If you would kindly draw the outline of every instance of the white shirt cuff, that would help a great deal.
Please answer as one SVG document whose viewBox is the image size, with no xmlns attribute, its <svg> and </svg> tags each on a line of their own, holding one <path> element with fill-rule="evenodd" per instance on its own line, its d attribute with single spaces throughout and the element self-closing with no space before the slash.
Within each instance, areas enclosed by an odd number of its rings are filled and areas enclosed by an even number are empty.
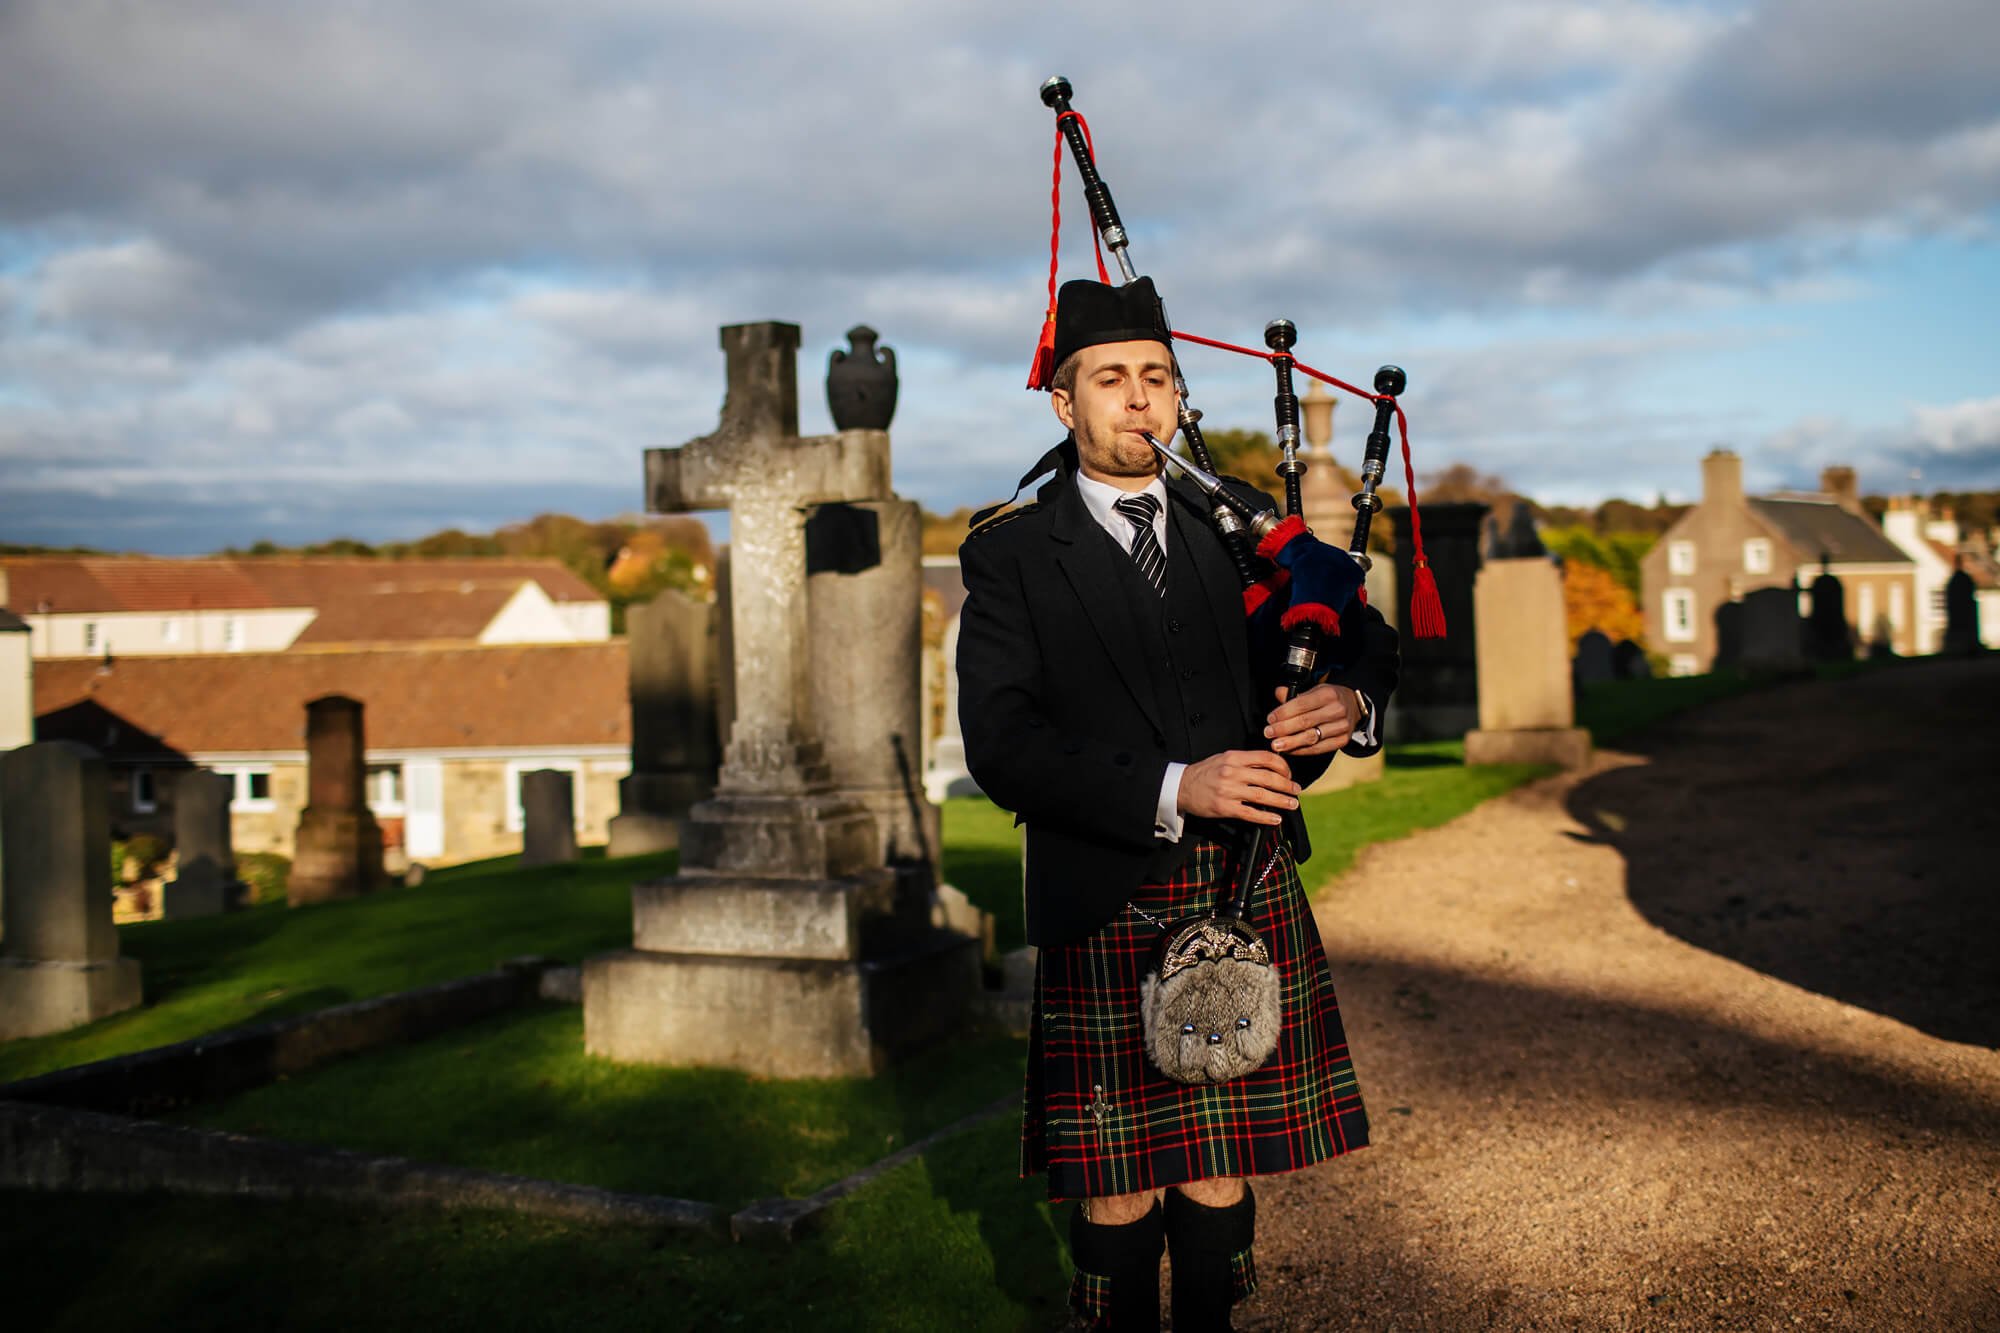
<svg viewBox="0 0 2000 1333">
<path fill-rule="evenodd" d="M 1178 843 L 1184 831 L 1183 817 L 1178 809 L 1178 792 L 1182 777 L 1187 767 L 1184 763 L 1170 761 L 1166 767 L 1156 807 L 1155 836 L 1169 842 Z"/>
<path fill-rule="evenodd" d="M 1373 747 L 1376 743 L 1376 728 L 1378 713 L 1372 709 L 1366 715 L 1362 725 L 1351 732 L 1349 746 L 1358 745 L 1365 748 Z"/>
</svg>

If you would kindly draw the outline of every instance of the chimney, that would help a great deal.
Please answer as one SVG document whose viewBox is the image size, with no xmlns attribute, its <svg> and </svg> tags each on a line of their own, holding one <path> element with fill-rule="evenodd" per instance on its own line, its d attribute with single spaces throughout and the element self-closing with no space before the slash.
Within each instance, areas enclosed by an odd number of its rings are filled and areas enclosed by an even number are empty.
<svg viewBox="0 0 2000 1333">
<path fill-rule="evenodd" d="M 1862 512 L 1858 494 L 1856 472 L 1851 466 L 1830 466 L 1823 469 L 1821 477 L 1821 491 L 1831 497 L 1841 508 L 1858 515 Z"/>
<path fill-rule="evenodd" d="M 1740 457 L 1731 451 L 1718 447 L 1705 456 L 1702 462 L 1703 477 L 1702 506 L 1707 507 L 1740 507 L 1743 500 L 1742 470 Z"/>
</svg>

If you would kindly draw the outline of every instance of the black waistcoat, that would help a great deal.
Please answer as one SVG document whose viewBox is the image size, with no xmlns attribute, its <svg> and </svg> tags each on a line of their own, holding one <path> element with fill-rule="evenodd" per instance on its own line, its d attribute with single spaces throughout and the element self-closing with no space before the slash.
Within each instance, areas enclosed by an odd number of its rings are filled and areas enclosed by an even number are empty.
<svg viewBox="0 0 2000 1333">
<path fill-rule="evenodd" d="M 1120 557 L 1121 580 L 1128 590 L 1129 602 L 1151 638 L 1146 656 L 1156 712 L 1165 731 L 1160 740 L 1170 759 L 1188 764 L 1226 750 L 1262 747 L 1262 742 L 1251 737 L 1245 718 L 1246 703 L 1238 698 L 1220 636 L 1224 632 L 1242 633 L 1242 625 L 1218 626 L 1193 560 L 1180 533 L 1169 531 L 1166 595 L 1155 594 L 1129 557 Z M 1201 826 L 1207 821 L 1194 820 L 1177 843 L 1163 844 L 1147 867 L 1148 879 L 1157 880 L 1177 870 L 1200 838 L 1217 834 Z"/>
</svg>

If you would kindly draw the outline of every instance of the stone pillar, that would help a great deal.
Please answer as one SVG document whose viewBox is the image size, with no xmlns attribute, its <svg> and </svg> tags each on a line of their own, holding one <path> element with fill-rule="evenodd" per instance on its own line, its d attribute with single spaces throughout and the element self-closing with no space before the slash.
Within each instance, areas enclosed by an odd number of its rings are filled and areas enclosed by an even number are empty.
<svg viewBox="0 0 2000 1333">
<path fill-rule="evenodd" d="M 618 857 L 671 849 L 679 846 L 679 822 L 694 804 L 713 795 L 719 761 L 717 674 L 717 608 L 670 589 L 626 611 L 632 729 L 632 772 L 619 783 L 621 813 L 609 821 L 609 856 Z"/>
<path fill-rule="evenodd" d="M 302 811 L 295 839 L 295 855 L 287 890 L 288 903 L 293 907 L 355 896 L 378 889 L 384 882 L 382 832 L 365 801 L 365 761 L 363 704 L 351 698 L 331 694 L 307 704 L 308 804 Z"/>
<path fill-rule="evenodd" d="M 882 757 L 861 743 L 871 727 L 886 739 L 903 723 L 873 713 L 883 698 L 824 697 L 816 679 L 852 650 L 900 661 L 901 649 L 864 646 L 855 625 L 820 623 L 832 644 L 814 640 L 805 528 L 809 511 L 827 505 L 863 506 L 899 540 L 886 430 L 852 430 L 815 438 L 797 436 L 796 326 L 768 323 L 724 328 L 728 386 L 717 431 L 677 448 L 646 451 L 648 508 L 657 513 L 729 508 L 729 721 L 715 794 L 692 808 L 681 828 L 680 874 L 633 888 L 634 949 L 588 959 L 584 975 L 585 1041 L 590 1052 L 629 1062 L 723 1065 L 780 1077 L 857 1075 L 876 1071 L 903 1049 L 957 1031 L 979 985 L 977 941 L 937 929 L 901 900 L 870 803 L 837 785 L 823 730 L 830 718 L 842 765 L 873 774 Z M 830 597 L 890 598 L 895 580 L 892 572 Z M 918 735 L 911 715 L 906 745 Z"/>
<path fill-rule="evenodd" d="M 66 742 L 47 742 L 0 753 L 0 879 L 5 882 L 4 933 L 0 933 L 0 1041 L 59 1032 L 134 1007 L 141 1002 L 141 968 L 136 960 L 121 958 L 113 918 L 107 781 L 104 761 L 92 750 Z"/>
<path fill-rule="evenodd" d="M 1400 635 L 1401 674 L 1387 723 L 1392 740 L 1454 739 L 1479 725 L 1477 640 L 1478 630 L 1473 603 L 1473 583 L 1481 564 L 1479 545 L 1487 506 L 1477 503 L 1420 504 L 1426 551 L 1440 595 L 1448 630 L 1446 638 L 1421 640 L 1407 633 Z M 1395 536 L 1396 591 L 1394 604 L 1399 617 L 1406 613 L 1413 584 L 1413 538 L 1408 507 L 1393 507 L 1377 517 L 1391 521 Z"/>
<path fill-rule="evenodd" d="M 521 775 L 521 802 L 523 814 L 524 842 L 520 863 L 523 867 L 575 861 L 578 857 L 575 827 L 573 775 L 565 771 L 542 768 Z"/>
<path fill-rule="evenodd" d="M 939 812 L 922 789 L 922 580 L 920 507 L 912 501 L 886 499 L 840 507 L 874 529 L 874 564 L 856 571 L 810 562 L 808 637 L 813 646 L 812 708 L 834 788 L 861 801 L 876 820 L 879 856 L 888 864 L 921 862 L 937 869 Z"/>
<path fill-rule="evenodd" d="M 220 914 L 230 908 L 242 887 L 236 878 L 230 807 L 234 789 L 233 778 L 200 768 L 180 773 L 174 787 L 176 878 L 163 888 L 163 915 L 167 920 Z"/>
<path fill-rule="evenodd" d="M 1574 726 L 1574 708 L 1560 568 L 1545 556 L 1489 560 L 1477 574 L 1475 594 L 1479 727 L 1465 735 L 1466 763 L 1550 763 L 1581 768 L 1590 758 L 1589 733 Z"/>
</svg>

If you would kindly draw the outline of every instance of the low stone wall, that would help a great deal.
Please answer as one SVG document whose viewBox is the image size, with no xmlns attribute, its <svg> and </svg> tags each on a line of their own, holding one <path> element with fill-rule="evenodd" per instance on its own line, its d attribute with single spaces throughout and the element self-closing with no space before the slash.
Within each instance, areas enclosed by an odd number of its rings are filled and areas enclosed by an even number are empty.
<svg viewBox="0 0 2000 1333">
<path fill-rule="evenodd" d="M 522 959 L 504 964 L 496 971 L 95 1062 L 0 1086 L 0 1099 L 130 1115 L 154 1115 L 181 1107 L 231 1097 L 289 1074 L 392 1042 L 419 1040 L 535 1001 L 548 960 Z"/>
<path fill-rule="evenodd" d="M 157 1191 L 281 1200 L 316 1198 L 394 1207 L 467 1207 L 502 1209 L 578 1221 L 726 1233 L 726 1215 L 713 1205 L 665 1197 L 623 1194 L 596 1188 L 279 1142 L 62 1107 L 0 1100 L 0 1188 L 123 1193 Z"/>
</svg>

